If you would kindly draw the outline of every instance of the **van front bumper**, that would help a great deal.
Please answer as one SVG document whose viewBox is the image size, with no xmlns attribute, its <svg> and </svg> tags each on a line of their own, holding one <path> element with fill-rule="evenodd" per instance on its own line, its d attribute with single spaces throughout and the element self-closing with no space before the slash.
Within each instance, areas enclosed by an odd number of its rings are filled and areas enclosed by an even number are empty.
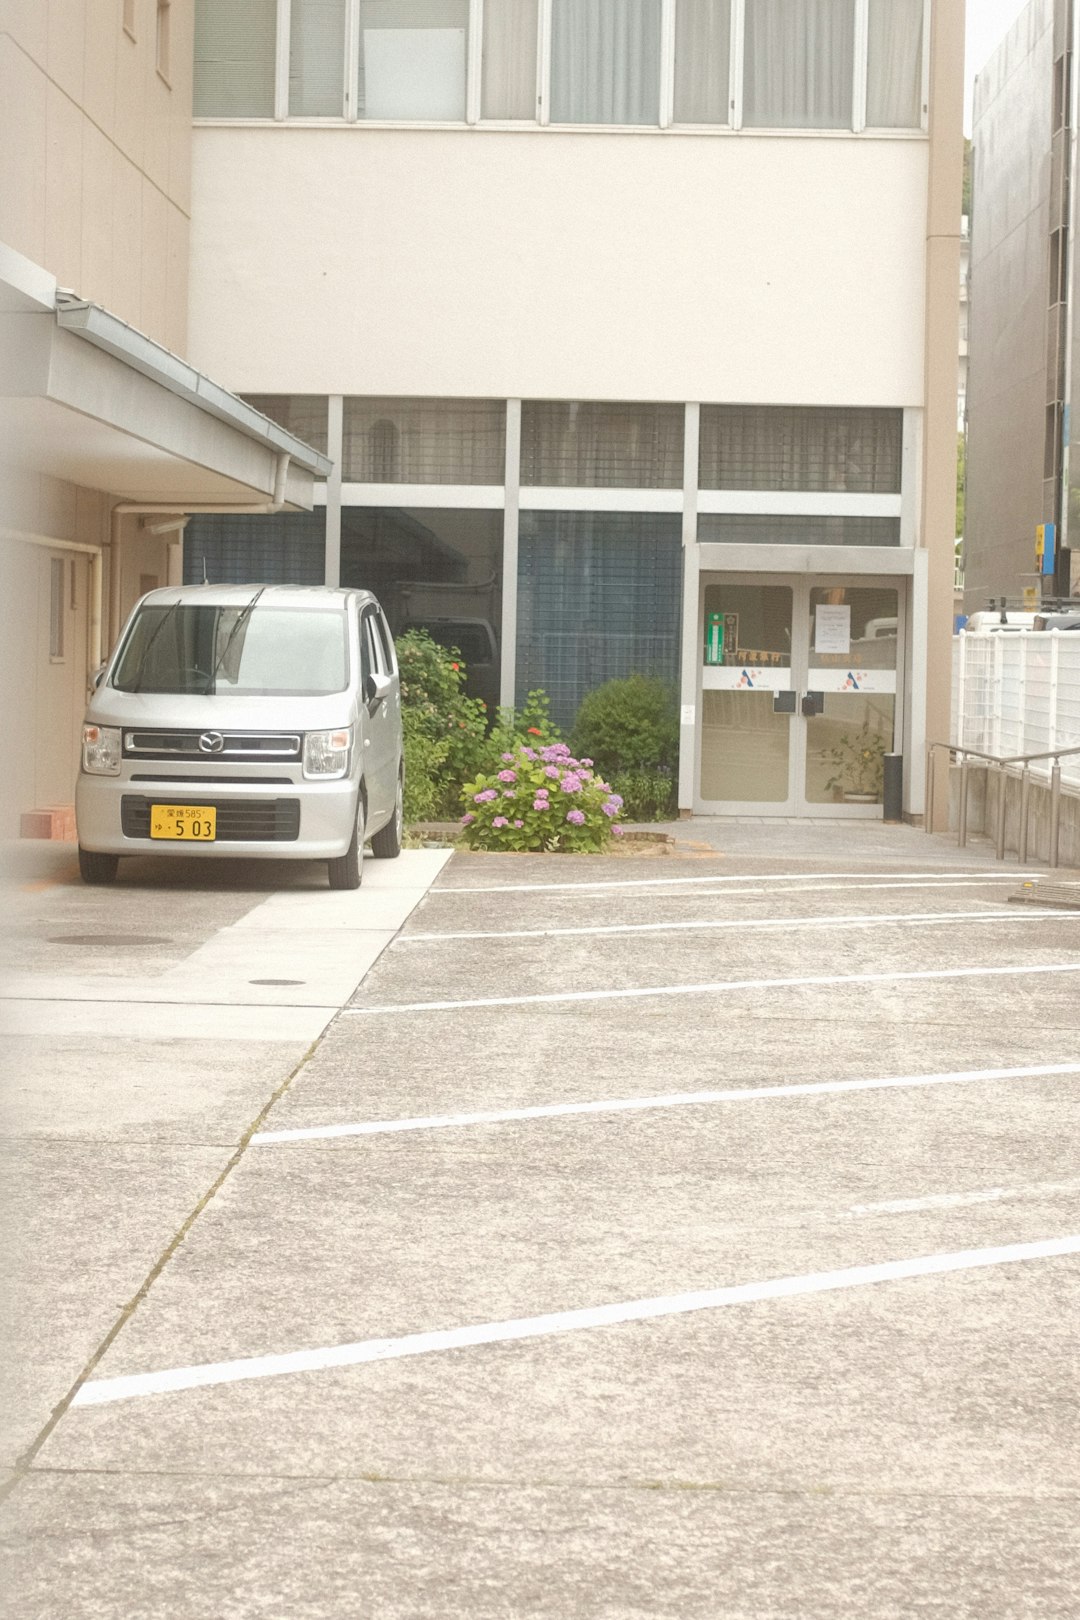
<svg viewBox="0 0 1080 1620">
<path fill-rule="evenodd" d="M 308 860 L 341 857 L 348 848 L 355 823 L 357 785 L 350 777 L 327 782 L 293 781 L 232 783 L 128 780 L 80 773 L 76 790 L 76 814 L 79 843 L 87 851 L 119 855 L 235 857 Z M 211 841 L 149 837 L 151 805 L 212 806 L 216 812 L 217 836 Z"/>
</svg>

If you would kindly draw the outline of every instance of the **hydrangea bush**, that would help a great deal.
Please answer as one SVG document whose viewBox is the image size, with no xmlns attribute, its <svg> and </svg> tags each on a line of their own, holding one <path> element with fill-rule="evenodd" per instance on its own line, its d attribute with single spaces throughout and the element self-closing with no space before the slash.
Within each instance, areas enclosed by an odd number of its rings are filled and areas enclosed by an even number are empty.
<svg viewBox="0 0 1080 1620">
<path fill-rule="evenodd" d="M 537 748 L 522 744 L 498 755 L 491 769 L 465 785 L 462 798 L 466 808 L 462 821 L 467 846 L 476 850 L 526 852 L 597 852 L 606 847 L 614 835 L 621 835 L 620 816 L 623 801 L 594 769 L 591 758 L 575 759 L 565 743 L 553 743 Z"/>
<path fill-rule="evenodd" d="M 441 647 L 425 630 L 414 629 L 395 639 L 400 672 L 405 773 L 405 821 L 410 822 L 455 813 L 462 783 L 479 767 L 485 752 L 488 718 L 484 703 L 466 696 L 464 662 L 454 650 Z"/>
</svg>

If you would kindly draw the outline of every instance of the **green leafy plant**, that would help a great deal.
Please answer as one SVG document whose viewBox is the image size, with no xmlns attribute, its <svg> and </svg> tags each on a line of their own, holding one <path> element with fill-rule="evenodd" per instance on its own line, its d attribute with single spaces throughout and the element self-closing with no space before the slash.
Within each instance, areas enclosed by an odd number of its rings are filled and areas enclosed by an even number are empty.
<svg viewBox="0 0 1080 1620">
<path fill-rule="evenodd" d="M 613 835 L 622 834 L 618 821 L 623 801 L 594 769 L 592 760 L 574 758 L 565 743 L 554 743 L 539 749 L 522 744 L 491 758 L 488 768 L 465 786 L 462 797 L 467 810 L 461 820 L 466 843 L 474 850 L 595 853 L 606 847 Z"/>
<path fill-rule="evenodd" d="M 657 820 L 673 813 L 679 746 L 679 726 L 676 690 L 662 678 L 636 675 L 607 682 L 586 696 L 578 711 L 570 741 L 575 752 L 593 757 L 598 769 L 609 775 L 625 800 L 626 814 L 633 820 Z"/>
<path fill-rule="evenodd" d="M 462 783 L 478 768 L 486 745 L 488 718 L 485 704 L 464 694 L 465 664 L 455 650 L 440 647 L 425 630 L 412 629 L 396 640 L 396 647 L 401 679 L 402 713 L 406 787 L 405 812 L 406 821 L 455 815 Z"/>
<path fill-rule="evenodd" d="M 489 743 L 492 750 L 500 753 L 518 746 L 529 746 L 538 749 L 560 741 L 561 733 L 550 717 L 550 699 L 544 691 L 538 689 L 529 692 L 521 709 L 500 708 L 489 736 Z"/>
<path fill-rule="evenodd" d="M 825 763 L 832 768 L 834 774 L 825 782 L 826 791 L 840 791 L 853 794 L 882 796 L 884 771 L 883 760 L 887 745 L 885 734 L 872 726 L 869 715 L 857 730 L 841 733 L 834 745 L 824 750 L 822 756 Z"/>
</svg>

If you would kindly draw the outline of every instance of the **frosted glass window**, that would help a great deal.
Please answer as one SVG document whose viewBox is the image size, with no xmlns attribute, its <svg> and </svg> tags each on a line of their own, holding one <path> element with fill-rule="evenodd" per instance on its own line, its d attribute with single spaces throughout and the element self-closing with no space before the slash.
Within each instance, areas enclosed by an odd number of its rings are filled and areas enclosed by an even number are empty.
<svg viewBox="0 0 1080 1620">
<path fill-rule="evenodd" d="M 830 491 L 854 493 L 897 493 L 901 489 L 902 413 L 897 410 L 863 408 L 763 407 L 704 405 L 700 415 L 699 480 L 700 488 L 782 491 Z"/>
<path fill-rule="evenodd" d="M 358 116 L 365 119 L 432 122 L 459 122 L 465 119 L 468 0 L 360 0 L 359 79 Z"/>
<path fill-rule="evenodd" d="M 918 128 L 921 121 L 924 0 L 870 0 L 867 87 L 867 124 L 872 127 L 891 128 Z"/>
<path fill-rule="evenodd" d="M 194 107 L 194 116 L 270 118 L 274 112 L 276 0 L 195 0 Z"/>
<path fill-rule="evenodd" d="M 346 0 L 292 0 L 291 9 L 289 85 L 289 113 L 295 116 L 343 116 Z"/>
<path fill-rule="evenodd" d="M 521 481 L 523 485 L 569 487 L 682 488 L 684 407 L 672 404 L 526 401 L 522 407 L 521 438 Z"/>
<path fill-rule="evenodd" d="M 552 0 L 551 89 L 551 120 L 555 123 L 585 124 L 654 125 L 659 124 L 661 0 Z"/>
<path fill-rule="evenodd" d="M 342 465 L 346 482 L 502 485 L 505 471 L 505 405 L 504 401 L 458 399 L 353 397 L 345 399 Z"/>
<path fill-rule="evenodd" d="M 537 64 L 538 16 L 537 0 L 483 0 L 482 117 L 494 120 L 535 120 L 537 109 Z"/>
<path fill-rule="evenodd" d="M 674 118 L 676 122 L 696 124 L 728 124 L 730 120 L 730 87 L 729 80 L 731 9 L 730 0 L 678 0 L 676 14 Z"/>
<path fill-rule="evenodd" d="M 855 8 L 851 0 L 746 0 L 743 122 L 750 127 L 787 128 L 850 128 L 852 124 Z"/>
</svg>

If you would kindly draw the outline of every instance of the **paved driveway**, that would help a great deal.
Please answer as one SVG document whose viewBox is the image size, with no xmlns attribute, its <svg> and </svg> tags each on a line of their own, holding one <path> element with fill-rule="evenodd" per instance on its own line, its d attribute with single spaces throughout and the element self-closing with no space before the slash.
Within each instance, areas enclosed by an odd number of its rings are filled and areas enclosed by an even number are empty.
<svg viewBox="0 0 1080 1620">
<path fill-rule="evenodd" d="M 725 852 L 613 861 L 454 856 L 335 1017 L 334 998 L 360 959 L 353 939 L 311 957 L 323 1032 L 290 1079 L 267 1073 L 256 1133 L 206 1166 L 203 1188 L 155 1254 L 157 1272 L 19 1475 L 6 1507 L 22 1616 L 317 1617 L 740 1617 L 1075 1616 L 1079 1609 L 1075 1323 L 1080 1267 L 1080 914 L 1008 904 L 1017 872 L 900 828 L 799 830 L 729 829 Z M 283 911 L 318 926 L 336 897 L 305 892 L 262 901 L 249 933 Z"/>
</svg>

